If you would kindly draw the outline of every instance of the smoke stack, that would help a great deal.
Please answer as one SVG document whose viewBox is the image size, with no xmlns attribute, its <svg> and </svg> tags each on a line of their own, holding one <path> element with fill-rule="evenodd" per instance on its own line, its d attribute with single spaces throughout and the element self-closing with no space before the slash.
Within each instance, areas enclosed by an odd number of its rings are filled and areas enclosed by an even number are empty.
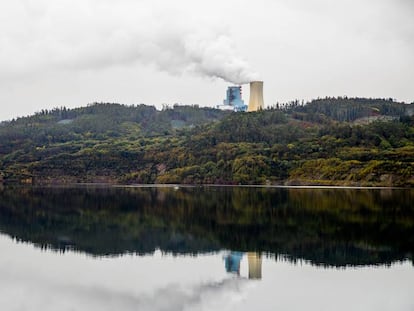
<svg viewBox="0 0 414 311">
<path fill-rule="evenodd" d="M 262 259 L 261 254 L 252 252 L 248 252 L 247 254 L 248 258 L 249 274 L 249 279 L 261 279 L 262 277 Z"/>
<path fill-rule="evenodd" d="M 250 82 L 250 97 L 248 109 L 249 112 L 254 111 L 256 111 L 264 109 L 263 92 L 263 81 L 254 81 Z"/>
</svg>

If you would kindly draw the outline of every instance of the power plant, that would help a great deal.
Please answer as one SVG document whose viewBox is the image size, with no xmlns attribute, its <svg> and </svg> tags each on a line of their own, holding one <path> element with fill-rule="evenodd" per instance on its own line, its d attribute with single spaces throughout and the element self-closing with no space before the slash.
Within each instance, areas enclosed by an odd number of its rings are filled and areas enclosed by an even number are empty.
<svg viewBox="0 0 414 311">
<path fill-rule="evenodd" d="M 229 86 L 227 90 L 226 95 L 226 99 L 224 99 L 223 104 L 224 105 L 219 105 L 218 108 L 224 110 L 232 110 L 237 112 L 240 111 L 247 111 L 247 106 L 242 99 L 242 90 L 241 86 Z"/>
<path fill-rule="evenodd" d="M 249 274 L 249 279 L 261 279 L 262 277 L 262 259 L 261 254 L 253 252 L 248 252 L 247 254 L 248 258 Z"/>
<path fill-rule="evenodd" d="M 232 86 L 228 87 L 225 98 L 222 105 L 218 105 L 217 108 L 224 110 L 230 110 L 238 112 L 243 111 L 241 112 L 249 111 L 247 112 L 258 111 L 264 109 L 263 92 L 263 81 L 251 81 L 250 84 L 250 96 L 249 105 L 247 106 L 244 102 L 242 98 L 242 90 L 241 86 Z"/>
<path fill-rule="evenodd" d="M 263 92 L 263 81 L 253 81 L 251 82 L 250 83 L 250 97 L 248 109 L 249 112 L 256 111 L 264 109 Z"/>
<path fill-rule="evenodd" d="M 254 252 L 247 252 L 248 264 L 248 278 L 252 280 L 258 280 L 262 279 L 262 257 L 260 253 Z M 235 274 L 240 276 L 240 264 L 245 253 L 237 251 L 232 251 L 224 257 L 225 265 L 226 272 Z"/>
</svg>

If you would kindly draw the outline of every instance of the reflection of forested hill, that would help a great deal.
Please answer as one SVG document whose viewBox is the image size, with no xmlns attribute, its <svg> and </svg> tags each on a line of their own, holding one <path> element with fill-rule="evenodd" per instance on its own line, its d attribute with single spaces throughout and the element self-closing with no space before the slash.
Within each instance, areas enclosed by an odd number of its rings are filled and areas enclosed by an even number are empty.
<svg viewBox="0 0 414 311">
<path fill-rule="evenodd" d="M 410 258 L 414 252 L 414 210 L 410 203 L 413 199 L 414 192 L 407 190 L 367 190 L 232 188 L 142 188 L 45 189 L 6 188 L 0 192 L 0 231 L 21 240 L 56 249 L 69 247 L 95 255 L 113 255 L 127 252 L 148 253 L 159 247 L 162 251 L 177 253 L 200 253 L 224 249 L 265 252 L 274 255 L 285 255 L 293 260 L 306 259 L 314 263 L 339 266 L 346 265 L 381 264 Z"/>
<path fill-rule="evenodd" d="M 326 98 L 313 101 L 303 106 L 297 102 L 254 113 L 231 113 L 209 108 L 178 106 L 161 111 L 149 106 L 124 106 L 116 104 L 96 104 L 76 109 L 64 108 L 41 112 L 33 116 L 0 123 L 0 183 L 62 184 L 88 182 L 122 183 L 239 184 L 296 184 L 414 186 L 414 127 L 413 106 L 382 99 L 340 98 Z"/>
</svg>

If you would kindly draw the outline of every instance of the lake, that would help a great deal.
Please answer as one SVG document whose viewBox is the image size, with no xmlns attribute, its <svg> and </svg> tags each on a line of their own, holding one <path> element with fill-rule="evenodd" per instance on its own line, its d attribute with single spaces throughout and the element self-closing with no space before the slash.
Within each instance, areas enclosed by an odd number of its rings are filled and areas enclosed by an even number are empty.
<svg viewBox="0 0 414 311">
<path fill-rule="evenodd" d="M 190 310 L 414 310 L 414 199 L 414 191 L 407 189 L 355 189 L 244 187 L 128 187 L 79 186 L 56 188 L 0 187 L 0 305 L 2 310 Z"/>
</svg>

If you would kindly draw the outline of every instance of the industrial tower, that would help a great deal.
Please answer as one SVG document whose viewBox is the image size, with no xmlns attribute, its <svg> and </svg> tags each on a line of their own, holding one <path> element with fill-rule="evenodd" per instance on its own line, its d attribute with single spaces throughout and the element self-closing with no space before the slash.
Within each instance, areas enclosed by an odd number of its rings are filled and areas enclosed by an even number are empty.
<svg viewBox="0 0 414 311">
<path fill-rule="evenodd" d="M 250 82 L 250 97 L 248 109 L 249 112 L 256 111 L 258 111 L 264 109 L 263 92 L 263 81 L 254 81 Z"/>
</svg>

